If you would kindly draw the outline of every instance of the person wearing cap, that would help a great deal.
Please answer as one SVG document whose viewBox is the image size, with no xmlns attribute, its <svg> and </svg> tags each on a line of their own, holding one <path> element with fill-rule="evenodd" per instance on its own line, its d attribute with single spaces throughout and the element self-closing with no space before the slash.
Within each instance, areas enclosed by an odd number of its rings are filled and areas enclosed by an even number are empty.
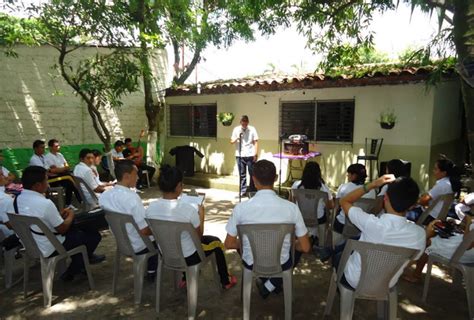
<svg viewBox="0 0 474 320">
<path fill-rule="evenodd" d="M 240 120 L 240 125 L 234 128 L 231 136 L 230 143 L 235 145 L 236 152 L 235 150 L 236 159 L 239 171 L 240 181 L 240 195 L 245 197 L 247 190 L 247 168 L 250 176 L 252 176 L 252 172 L 253 164 L 258 160 L 258 135 L 255 127 L 249 125 L 249 119 L 247 115 L 243 115 Z M 252 178 L 248 190 L 251 192 L 256 190 Z"/>
</svg>

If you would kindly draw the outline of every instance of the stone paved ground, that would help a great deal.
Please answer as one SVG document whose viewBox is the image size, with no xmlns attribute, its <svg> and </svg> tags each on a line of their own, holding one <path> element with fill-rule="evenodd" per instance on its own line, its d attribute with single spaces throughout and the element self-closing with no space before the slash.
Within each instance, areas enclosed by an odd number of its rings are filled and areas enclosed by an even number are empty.
<svg viewBox="0 0 474 320">
<path fill-rule="evenodd" d="M 75 279 L 71 284 L 64 284 L 59 280 L 54 283 L 53 294 L 53 306 L 47 310 L 42 307 L 43 301 L 38 265 L 31 270 L 30 290 L 27 298 L 23 300 L 22 285 L 18 284 L 11 289 L 0 291 L 0 319 L 105 319 L 119 319 L 123 318 L 138 319 L 148 318 L 171 319 L 185 319 L 187 314 L 186 294 L 185 290 L 174 291 L 171 280 L 172 272 L 165 271 L 162 287 L 161 312 L 158 316 L 154 310 L 155 285 L 145 282 L 142 303 L 139 307 L 133 304 L 133 280 L 131 272 L 131 261 L 122 261 L 121 274 L 117 293 L 114 297 L 111 293 L 113 262 L 115 243 L 112 235 L 106 231 L 97 252 L 107 254 L 107 259 L 104 263 L 92 266 L 92 271 L 96 286 L 95 291 L 88 291 L 87 280 L 83 278 Z M 443 270 L 434 268 L 435 275 L 432 279 L 428 305 L 421 303 L 422 284 L 414 285 L 401 281 L 399 285 L 399 300 L 398 317 L 402 319 L 467 319 L 468 315 L 465 293 L 461 286 L 452 284 L 452 280 Z M 331 271 L 328 265 L 322 264 L 312 255 L 305 255 L 300 264 L 294 271 L 293 310 L 293 319 L 322 319 Z M 199 280 L 198 319 L 242 319 L 242 312 L 239 286 L 221 294 L 214 287 L 209 272 L 209 267 L 205 267 Z M 225 236 L 224 227 L 234 205 L 238 200 L 232 192 L 213 189 L 197 189 L 207 193 L 206 204 L 207 212 L 205 233 L 218 236 L 223 240 Z M 265 300 L 261 299 L 254 288 L 252 295 L 251 319 L 283 319 L 283 295 L 272 295 Z M 376 306 L 374 302 L 356 300 L 354 319 L 374 319 L 376 314 Z M 238 276 L 240 284 L 241 270 L 240 261 L 237 254 L 231 251 L 226 254 L 230 272 Z M 150 188 L 142 196 L 146 203 L 160 196 L 156 188 Z M 331 318 L 338 319 L 338 299 L 336 299 Z M 21 264 L 18 260 L 18 268 L 15 274 L 16 279 L 21 275 Z M 0 284 L 4 278 L 0 275 Z"/>
</svg>

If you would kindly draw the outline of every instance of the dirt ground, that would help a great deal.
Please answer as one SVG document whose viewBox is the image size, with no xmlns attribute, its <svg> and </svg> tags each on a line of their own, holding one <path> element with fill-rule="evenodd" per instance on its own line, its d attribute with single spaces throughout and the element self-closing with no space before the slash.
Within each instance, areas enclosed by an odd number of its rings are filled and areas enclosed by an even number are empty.
<svg viewBox="0 0 474 320">
<path fill-rule="evenodd" d="M 118 289 L 115 296 L 111 295 L 113 262 L 115 253 L 115 242 L 113 237 L 108 231 L 103 233 L 103 239 L 96 252 L 107 255 L 107 261 L 91 267 L 96 286 L 95 290 L 90 291 L 85 277 L 76 279 L 71 283 L 64 283 L 60 280 L 55 281 L 53 291 L 53 306 L 44 310 L 39 265 L 34 266 L 30 272 L 29 295 L 24 300 L 21 280 L 9 290 L 1 289 L 0 294 L 0 319 L 120 319 L 124 318 L 131 319 L 156 318 L 161 319 L 185 319 L 187 315 L 186 289 L 173 290 L 172 273 L 165 269 L 163 278 L 160 315 L 155 313 L 155 285 L 145 281 L 142 302 L 138 307 L 133 304 L 133 280 L 131 268 L 131 260 L 122 260 Z M 427 304 L 421 303 L 422 284 L 411 284 L 404 281 L 399 281 L 398 318 L 403 319 L 468 319 L 468 312 L 465 291 L 460 284 L 454 285 L 446 270 L 434 267 Z M 306 254 L 294 272 L 293 283 L 293 319 L 322 319 L 331 273 L 330 265 L 321 263 L 313 254 Z M 239 285 L 221 294 L 215 287 L 207 265 L 200 275 L 197 319 L 242 319 L 242 303 L 240 299 L 241 262 L 235 251 L 229 251 L 226 256 L 230 272 L 239 278 Z M 225 225 L 233 207 L 238 200 L 236 193 L 214 189 L 198 189 L 197 191 L 206 193 L 206 217 L 205 234 L 212 234 L 224 239 L 225 235 Z M 283 295 L 272 294 L 265 301 L 258 295 L 255 285 L 252 292 L 251 319 L 283 319 L 284 310 Z M 376 319 L 376 303 L 372 301 L 356 300 L 354 319 Z M 149 188 L 141 195 L 146 204 L 160 196 L 156 188 Z M 339 317 L 339 300 L 336 298 L 330 319 Z M 14 279 L 20 279 L 22 272 L 22 262 L 18 259 Z M 0 284 L 4 283 L 3 275 L 0 275 Z"/>
</svg>

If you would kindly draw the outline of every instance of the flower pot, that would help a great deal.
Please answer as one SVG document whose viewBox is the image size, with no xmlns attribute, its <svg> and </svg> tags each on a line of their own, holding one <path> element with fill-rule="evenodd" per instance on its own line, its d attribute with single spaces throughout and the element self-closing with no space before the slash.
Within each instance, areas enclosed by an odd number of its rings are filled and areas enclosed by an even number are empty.
<svg viewBox="0 0 474 320">
<path fill-rule="evenodd" d="M 225 126 L 230 126 L 232 124 L 233 120 L 228 120 L 230 121 L 222 121 L 222 125 Z"/>
<path fill-rule="evenodd" d="M 393 121 L 392 123 L 380 122 L 380 125 L 382 129 L 392 129 L 395 125 L 395 124 Z"/>
</svg>

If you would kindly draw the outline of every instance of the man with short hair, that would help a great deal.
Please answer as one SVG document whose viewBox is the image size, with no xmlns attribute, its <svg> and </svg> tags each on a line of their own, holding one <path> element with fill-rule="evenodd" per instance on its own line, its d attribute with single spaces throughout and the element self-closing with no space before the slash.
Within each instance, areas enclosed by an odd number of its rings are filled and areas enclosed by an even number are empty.
<svg viewBox="0 0 474 320">
<path fill-rule="evenodd" d="M 148 173 L 148 178 L 151 182 L 156 170 L 154 167 L 148 165 L 143 162 L 143 158 L 144 154 L 143 149 L 139 144 L 136 148 L 132 144 L 132 138 L 126 138 L 125 143 L 126 149 L 122 152 L 125 158 L 133 161 L 137 167 L 139 171 L 139 179 L 137 183 L 137 188 L 141 188 L 144 183 L 146 178 L 143 172 L 145 169 Z"/>
<path fill-rule="evenodd" d="M 115 172 L 117 183 L 113 188 L 103 193 L 99 199 L 99 204 L 103 209 L 113 211 L 119 213 L 131 215 L 138 226 L 140 234 L 148 237 L 152 234 L 145 220 L 145 209 L 139 196 L 130 189 L 135 187 L 138 177 L 138 170 L 131 160 L 124 160 L 117 163 L 115 167 Z M 129 238 L 135 253 L 140 254 L 144 254 L 149 252 L 140 236 L 132 225 L 127 225 L 126 227 Z M 152 256 L 148 261 L 148 276 L 150 279 L 154 278 L 157 266 L 157 256 Z"/>
<path fill-rule="evenodd" d="M 258 159 L 258 142 L 259 138 L 256 129 L 252 126 L 249 125 L 249 119 L 247 115 L 242 115 L 240 122 L 240 126 L 234 127 L 230 141 L 231 144 L 235 144 L 236 149 L 235 154 L 239 172 L 240 180 L 240 195 L 245 197 L 247 189 L 247 167 L 250 177 L 252 177 L 252 169 L 253 165 Z M 252 178 L 250 180 L 249 191 L 251 192 L 255 191 L 255 186 Z"/>
<path fill-rule="evenodd" d="M 257 191 L 256 195 L 247 201 L 240 203 L 236 205 L 226 227 L 227 235 L 225 241 L 225 247 L 229 249 L 240 249 L 240 242 L 243 239 L 237 239 L 237 226 L 248 224 L 271 224 L 288 223 L 295 224 L 295 234 L 297 238 L 295 242 L 295 266 L 297 263 L 302 253 L 310 252 L 311 246 L 307 229 L 304 223 L 302 215 L 297 205 L 281 198 L 274 192 L 273 185 L 277 178 L 276 169 L 274 164 L 267 160 L 260 160 L 254 164 L 252 178 L 256 187 Z M 257 284 L 261 297 L 266 298 L 272 291 L 279 292 L 282 286 L 282 278 L 272 278 L 270 279 L 261 279 Z M 283 243 L 280 260 L 283 270 L 286 270 L 292 267 L 292 258 L 290 255 L 290 239 L 286 239 Z M 242 246 L 242 258 L 244 267 L 252 270 L 253 262 L 253 257 L 248 239 L 244 239 Z"/>
<path fill-rule="evenodd" d="M 82 178 L 87 185 L 96 193 L 103 193 L 106 188 L 98 183 L 93 172 L 91 168 L 94 162 L 94 156 L 91 149 L 84 148 L 80 151 L 79 155 L 80 161 L 75 167 L 73 172 L 74 176 Z M 87 203 L 93 203 L 92 198 L 87 189 L 83 185 L 81 187 L 86 198 Z"/>
<path fill-rule="evenodd" d="M 416 183 L 413 179 L 405 177 L 401 177 L 395 180 L 394 174 L 387 174 L 354 190 L 339 201 L 344 213 L 351 221 L 355 226 L 361 230 L 361 235 L 359 241 L 409 248 L 419 250 L 418 258 L 423 253 L 426 244 L 425 233 L 423 228 L 409 221 L 405 217 L 406 211 L 418 201 L 419 189 Z M 388 183 L 389 183 L 384 199 L 384 206 L 386 213 L 379 217 L 365 212 L 361 209 L 354 206 L 355 202 L 360 199 L 363 195 L 371 190 L 379 188 Z M 358 252 L 354 252 L 347 262 L 341 282 L 355 289 L 359 282 L 361 271 L 361 258 Z M 402 267 L 390 282 L 390 287 L 395 285 L 403 271 Z M 334 267 L 338 267 L 342 252 L 334 257 Z"/>
<path fill-rule="evenodd" d="M 123 154 L 124 146 L 124 142 L 120 140 L 118 140 L 114 143 L 114 147 L 111 151 L 111 154 L 114 161 L 120 161 L 125 159 L 125 158 Z"/>
<path fill-rule="evenodd" d="M 66 205 L 71 205 L 72 201 L 72 194 L 75 193 L 77 199 L 81 202 L 81 198 L 73 183 L 72 178 L 68 177 L 68 179 L 64 178 L 58 178 L 65 176 L 70 176 L 70 168 L 66 160 L 63 155 L 59 152 L 60 148 L 59 140 L 54 139 L 48 140 L 49 153 L 44 156 L 45 164 L 48 169 L 48 174 L 51 180 L 59 180 L 57 181 L 50 181 L 50 186 L 55 187 L 59 186 L 65 189 L 66 196 L 65 201 Z"/>
<path fill-rule="evenodd" d="M 44 154 L 45 152 L 45 142 L 41 140 L 35 140 L 33 143 L 33 147 L 34 153 L 30 159 L 29 164 L 31 166 L 39 166 L 44 168 L 48 170 L 49 168 L 46 162 Z"/>
<path fill-rule="evenodd" d="M 92 264 L 100 262 L 104 260 L 106 256 L 100 256 L 93 254 L 101 239 L 99 232 L 90 230 L 79 230 L 72 227 L 74 216 L 74 212 L 70 209 L 63 209 L 60 214 L 51 200 L 45 198 L 44 194 L 49 187 L 48 183 L 47 170 L 39 166 L 30 166 L 25 169 L 22 176 L 22 181 L 24 189 L 22 193 L 16 197 L 15 201 L 10 206 L 8 212 L 10 212 L 39 218 L 55 235 L 58 241 L 63 244 L 66 250 L 70 250 L 74 248 L 82 245 L 86 246 L 89 259 Z M 38 227 L 32 226 L 31 231 L 36 242 L 41 252 L 44 257 L 51 257 L 58 254 L 51 243 Z M 82 255 L 78 254 L 71 257 L 71 263 L 65 273 L 61 276 L 64 281 L 71 281 L 79 273 L 83 271 L 84 265 Z"/>
</svg>

